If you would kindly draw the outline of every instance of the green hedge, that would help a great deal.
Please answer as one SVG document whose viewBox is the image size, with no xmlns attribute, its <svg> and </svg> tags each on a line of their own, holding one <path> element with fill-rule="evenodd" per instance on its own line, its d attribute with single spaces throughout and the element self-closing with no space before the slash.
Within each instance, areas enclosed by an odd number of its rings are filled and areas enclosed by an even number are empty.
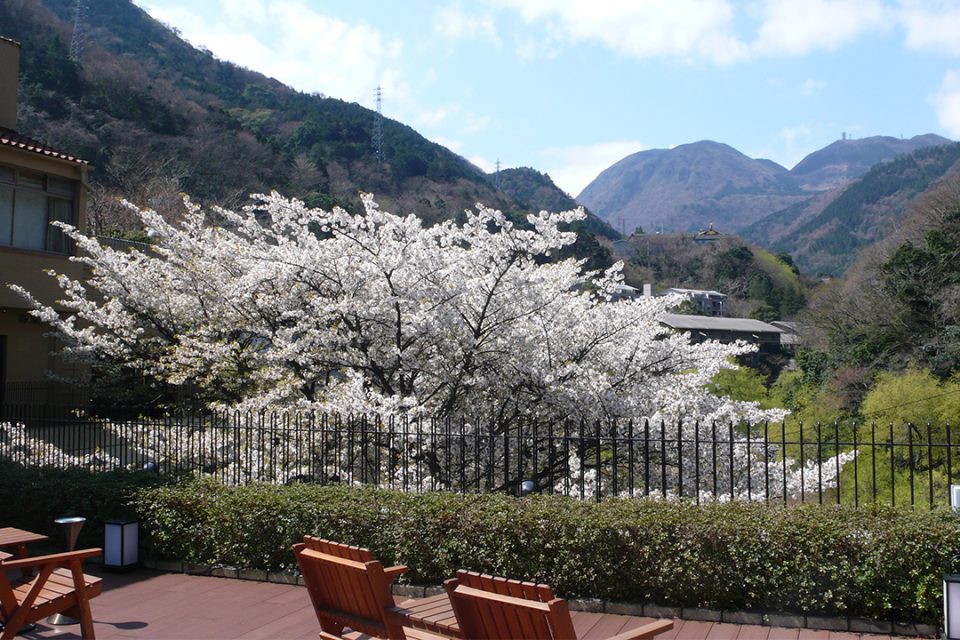
<svg viewBox="0 0 960 640">
<path fill-rule="evenodd" d="M 88 518 L 78 538 L 78 547 L 103 546 L 103 522 L 108 519 L 135 515 L 132 498 L 139 489 L 164 483 L 164 479 L 153 473 L 112 472 L 95 474 L 78 469 L 28 468 L 5 461 L 0 461 L 0 526 L 14 526 L 50 536 L 49 547 L 62 551 L 63 531 L 52 521 L 62 516 L 82 516 Z"/>
<path fill-rule="evenodd" d="M 385 564 L 404 563 L 411 568 L 404 581 L 436 585 L 462 568 L 549 583 L 562 595 L 657 603 L 671 606 L 814 613 L 938 624 L 941 613 L 941 574 L 960 570 L 960 520 L 950 513 L 808 505 L 789 508 L 740 503 L 699 506 L 686 502 L 610 499 L 598 504 L 542 495 L 519 499 L 501 495 L 412 494 L 376 489 L 303 485 L 226 487 L 199 480 L 169 486 L 156 476 L 140 473 L 91 474 L 80 472 L 24 469 L 0 463 L 0 526 L 15 526 L 60 536 L 52 520 L 63 515 L 86 515 L 81 545 L 102 545 L 102 520 L 134 512 L 141 521 L 143 553 L 155 557 L 216 565 L 269 570 L 293 570 L 295 563 L 289 547 L 306 533 L 371 548 Z"/>
<path fill-rule="evenodd" d="M 941 615 L 941 574 L 960 568 L 960 520 L 949 513 L 807 505 L 789 508 L 740 503 L 699 506 L 686 502 L 611 499 L 598 504 L 558 497 L 536 496 L 520 499 L 500 495 L 410 494 L 383 490 L 302 485 L 283 487 L 265 485 L 227 488 L 203 482 L 140 490 L 136 506 L 153 555 L 201 563 L 271 570 L 291 570 L 295 564 L 289 547 L 307 533 L 369 548 L 386 564 L 408 564 L 408 582 L 437 584 L 461 568 L 550 583 L 559 594 L 678 606 L 816 613 L 937 624 Z"/>
</svg>

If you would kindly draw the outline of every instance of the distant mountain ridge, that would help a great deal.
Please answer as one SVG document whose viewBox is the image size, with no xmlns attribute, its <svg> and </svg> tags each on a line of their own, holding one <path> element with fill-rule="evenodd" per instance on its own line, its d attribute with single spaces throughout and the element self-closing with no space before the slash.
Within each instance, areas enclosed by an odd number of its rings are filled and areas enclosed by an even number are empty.
<svg viewBox="0 0 960 640">
<path fill-rule="evenodd" d="M 876 165 L 860 178 L 773 214 L 743 229 L 741 236 L 778 252 L 789 253 L 804 272 L 839 275 L 856 259 L 858 250 L 891 234 L 908 212 L 912 203 L 946 177 L 960 175 L 960 142 L 945 145 L 921 148 L 913 152 Z"/>
<path fill-rule="evenodd" d="M 789 171 L 796 183 L 804 190 L 822 191 L 847 184 L 852 180 L 865 174 L 877 164 L 891 160 L 897 156 L 910 153 L 924 148 L 948 144 L 952 141 L 936 134 L 925 134 L 906 139 L 900 139 L 887 136 L 877 136 L 860 139 L 843 139 L 811 153 Z"/>
<path fill-rule="evenodd" d="M 728 232 L 738 232 L 777 212 L 799 205 L 822 191 L 848 184 L 864 174 L 876 164 L 916 150 L 949 143 L 947 139 L 932 133 L 905 140 L 882 136 L 838 141 L 807 156 L 790 171 L 770 160 L 750 158 L 728 145 L 707 140 L 679 146 L 669 150 L 657 149 L 632 154 L 606 169 L 577 196 L 577 200 L 616 227 L 623 225 L 628 231 L 640 227 L 646 230 L 695 231 L 711 225 Z"/>
</svg>

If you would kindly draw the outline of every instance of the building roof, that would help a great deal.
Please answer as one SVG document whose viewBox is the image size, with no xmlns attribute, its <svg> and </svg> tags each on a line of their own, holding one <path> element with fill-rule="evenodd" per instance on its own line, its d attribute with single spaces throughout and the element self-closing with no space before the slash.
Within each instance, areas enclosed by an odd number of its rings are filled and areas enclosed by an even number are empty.
<svg viewBox="0 0 960 640">
<path fill-rule="evenodd" d="M 88 161 L 82 159 L 52 148 L 38 141 L 18 133 L 10 129 L 0 127 L 0 146 L 5 147 L 9 147 L 81 165 L 89 165 Z"/>
<path fill-rule="evenodd" d="M 727 297 L 727 295 L 714 290 L 709 290 L 689 289 L 672 287 L 665 290 L 665 293 L 675 293 L 687 295 L 706 295 L 712 297 Z"/>
<path fill-rule="evenodd" d="M 728 331 L 748 333 L 783 333 L 783 329 L 758 320 L 742 318 L 732 318 L 708 316 L 673 314 L 665 314 L 661 318 L 662 323 L 674 329 Z"/>
</svg>

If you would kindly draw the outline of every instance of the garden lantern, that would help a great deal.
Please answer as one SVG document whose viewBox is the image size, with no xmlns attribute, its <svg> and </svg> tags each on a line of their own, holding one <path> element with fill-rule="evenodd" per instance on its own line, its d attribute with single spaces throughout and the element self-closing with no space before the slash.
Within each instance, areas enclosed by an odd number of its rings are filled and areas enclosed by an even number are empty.
<svg viewBox="0 0 960 640">
<path fill-rule="evenodd" d="M 946 640 L 960 640 L 960 574 L 944 574 L 943 579 L 944 615 L 944 633 Z"/>
<path fill-rule="evenodd" d="M 114 570 L 125 570 L 133 568 L 139 565 L 139 555 L 138 551 L 139 539 L 138 524 L 136 520 L 114 519 L 105 521 L 104 556 L 104 568 Z"/>
</svg>

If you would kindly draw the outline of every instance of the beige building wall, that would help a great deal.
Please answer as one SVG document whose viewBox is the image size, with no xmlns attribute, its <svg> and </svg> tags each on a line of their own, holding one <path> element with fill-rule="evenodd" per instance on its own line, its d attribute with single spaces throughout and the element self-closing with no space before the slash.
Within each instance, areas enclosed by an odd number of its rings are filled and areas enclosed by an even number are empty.
<svg viewBox="0 0 960 640">
<path fill-rule="evenodd" d="M 67 365 L 53 355 L 57 348 L 56 339 L 47 335 L 51 329 L 26 313 L 30 306 L 23 298 L 9 288 L 8 284 L 16 284 L 28 290 L 41 302 L 58 308 L 57 301 L 61 296 L 61 290 L 55 278 L 48 275 L 49 269 L 79 280 L 85 278 L 85 267 L 70 260 L 70 256 L 58 253 L 0 246 L 0 351 L 0 385 L 11 385 L 15 387 L 20 383 L 39 383 L 43 389 L 48 389 L 49 373 L 70 376 L 76 373 L 75 367 Z M 28 170 L 75 181 L 76 187 L 73 199 L 75 221 L 82 230 L 86 225 L 87 165 L 45 156 L 29 151 L 0 146 L 0 166 Z M 57 399 L 43 397 L 44 390 L 30 396 L 41 401 L 52 401 Z"/>
<path fill-rule="evenodd" d="M 16 283 L 31 291 L 38 299 L 47 304 L 54 304 L 59 297 L 60 289 L 55 279 L 46 274 L 47 269 L 62 273 L 78 280 L 85 275 L 81 265 L 71 262 L 69 256 L 42 251 L 33 251 L 3 246 L 0 250 L 0 308 L 26 309 L 29 305 L 18 295 L 9 289 L 8 284 Z M 28 169 L 77 181 L 77 192 L 74 196 L 74 204 L 77 226 L 81 229 L 86 229 L 87 166 L 65 161 L 59 161 L 27 152 L 0 146 L 0 165 Z"/>
</svg>

